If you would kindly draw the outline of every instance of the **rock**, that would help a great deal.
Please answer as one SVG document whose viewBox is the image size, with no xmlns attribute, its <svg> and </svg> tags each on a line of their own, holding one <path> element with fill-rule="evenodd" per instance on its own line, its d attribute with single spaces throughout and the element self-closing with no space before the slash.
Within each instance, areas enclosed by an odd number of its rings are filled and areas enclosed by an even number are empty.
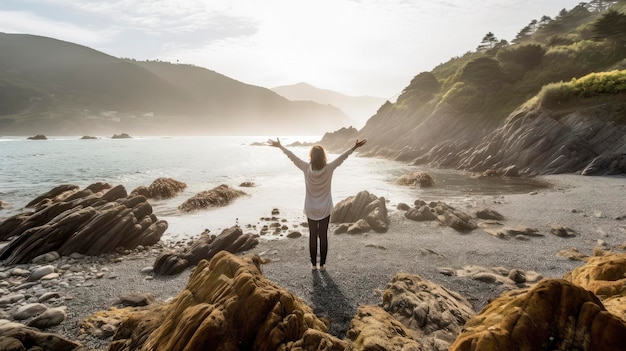
<svg viewBox="0 0 626 351">
<path fill-rule="evenodd" d="M 224 230 L 219 236 L 209 234 L 208 231 L 203 232 L 197 240 L 188 248 L 178 251 L 167 252 L 157 257 L 153 266 L 153 272 L 158 275 L 169 275 L 178 274 L 188 267 L 196 265 L 203 259 L 209 260 L 219 252 L 223 250 L 234 253 L 246 251 L 254 247 L 258 244 L 258 237 L 248 234 L 244 234 L 239 226 L 235 226 Z"/>
<path fill-rule="evenodd" d="M 401 211 L 406 211 L 410 209 L 410 206 L 408 204 L 404 203 L 399 203 L 396 208 Z"/>
<path fill-rule="evenodd" d="M 94 136 L 90 136 L 84 135 L 86 136 L 83 136 L 79 139 L 82 140 L 94 140 L 98 139 L 98 138 Z"/>
<path fill-rule="evenodd" d="M 13 313 L 12 318 L 16 320 L 22 320 L 31 318 L 42 313 L 48 309 L 44 304 L 40 303 L 30 303 L 19 307 L 16 312 Z"/>
<path fill-rule="evenodd" d="M 55 261 L 59 259 L 61 257 L 60 256 L 57 252 L 53 251 L 52 252 L 46 253 L 42 255 L 35 257 L 32 261 L 32 263 L 50 263 Z"/>
<path fill-rule="evenodd" d="M 303 235 L 298 231 L 293 231 L 288 234 L 287 233 L 287 238 L 299 238 Z"/>
<path fill-rule="evenodd" d="M 247 182 L 243 182 L 239 184 L 239 187 L 244 187 L 249 188 L 256 187 L 256 184 L 254 182 L 246 181 Z"/>
<path fill-rule="evenodd" d="M 426 205 L 424 205 L 418 208 L 412 208 L 407 211 L 404 215 L 407 219 L 418 221 L 427 221 L 436 220 L 437 218 L 436 214 L 432 211 L 430 207 Z"/>
<path fill-rule="evenodd" d="M 619 295 L 626 296 L 626 254 L 620 254 L 610 253 L 603 256 L 589 258 L 585 265 L 576 268 L 565 276 L 565 279 L 599 296 L 606 297 Z"/>
<path fill-rule="evenodd" d="M 623 350 L 626 340 L 626 322 L 606 311 L 597 297 L 590 292 L 565 280 L 559 279 L 544 279 L 528 290 L 514 290 L 503 294 L 494 300 L 477 315 L 467 322 L 457 339 L 450 347 L 450 351 L 491 350 L 513 350 L 522 347 L 528 350 L 543 350 L 547 348 L 554 350 L 581 349 L 614 351 Z"/>
<path fill-rule="evenodd" d="M 184 212 L 189 212 L 212 207 L 220 207 L 225 206 L 235 199 L 246 194 L 242 191 L 230 188 L 228 185 L 223 184 L 210 190 L 199 193 L 186 201 L 177 208 Z"/>
<path fill-rule="evenodd" d="M 557 236 L 566 238 L 568 237 L 572 237 L 576 236 L 577 233 L 571 229 L 571 228 L 556 224 L 552 224 L 554 225 L 551 225 L 550 233 Z"/>
<path fill-rule="evenodd" d="M 14 350 L 37 350 L 37 348 L 44 350 L 67 351 L 75 351 L 81 346 L 79 343 L 72 341 L 56 334 L 44 333 L 36 329 L 28 327 L 22 324 L 11 322 L 7 320 L 0 320 L 0 345 L 2 345 L 3 349 L 10 350 L 9 345 L 15 345 L 19 348 L 14 348 Z"/>
<path fill-rule="evenodd" d="M 352 224 L 348 227 L 347 232 L 349 234 L 360 234 L 368 232 L 371 228 L 367 221 L 364 219 L 359 219 L 358 221 Z"/>
<path fill-rule="evenodd" d="M 579 253 L 579 249 L 574 248 L 570 249 L 560 250 L 557 254 L 557 256 L 568 258 L 568 259 L 573 260 L 585 261 L 589 256 L 580 252 Z"/>
<path fill-rule="evenodd" d="M 139 245 L 148 246 L 156 244 L 167 228 L 167 222 L 158 220 L 152 211 L 152 207 L 143 196 L 128 196 L 124 187 L 120 185 L 113 187 L 105 183 L 95 183 L 82 190 L 75 186 L 67 185 L 57 187 L 32 201 L 29 205 L 35 207 L 35 212 L 19 214 L 0 223 L 0 237 L 17 237 L 0 250 L 0 260 L 7 264 L 27 263 L 42 255 L 53 252 L 66 256 L 76 253 L 95 255 L 113 252 L 118 248 L 133 249 Z"/>
<path fill-rule="evenodd" d="M 481 208 L 475 212 L 476 216 L 477 217 L 481 219 L 490 220 L 503 220 L 504 218 L 501 214 L 494 210 L 486 208 Z"/>
<path fill-rule="evenodd" d="M 416 186 L 416 185 L 422 188 L 427 187 L 431 187 L 434 185 L 434 181 L 431 175 L 425 172 L 414 172 L 408 174 L 402 175 L 396 182 L 396 184 L 403 185 L 407 185 Z"/>
<path fill-rule="evenodd" d="M 115 139 L 127 139 L 132 138 L 129 134 L 125 133 L 120 133 L 122 134 L 115 134 L 110 138 Z"/>
<path fill-rule="evenodd" d="M 612 175 L 626 173 L 626 154 L 620 153 L 618 154 L 606 154 L 600 155 L 596 157 L 581 171 L 581 175 L 593 176 L 602 175 Z"/>
<path fill-rule="evenodd" d="M 12 293 L 14 294 L 7 295 L 0 297 L 0 306 L 3 306 L 11 304 L 19 301 L 25 298 L 25 295 L 20 293 Z"/>
<path fill-rule="evenodd" d="M 514 238 L 520 240 L 527 240 L 527 237 L 540 237 L 545 236 L 537 231 L 539 230 L 535 228 L 520 226 L 515 227 L 488 228 L 484 228 L 484 231 L 498 238 L 505 239 Z"/>
<path fill-rule="evenodd" d="M 115 304 L 118 305 L 136 307 L 142 306 L 146 306 L 154 302 L 155 300 L 154 296 L 149 293 L 139 293 L 137 294 L 123 295 L 119 297 Z"/>
<path fill-rule="evenodd" d="M 40 134 L 26 138 L 29 140 L 47 140 L 47 137 L 45 135 Z"/>
<path fill-rule="evenodd" d="M 470 231 L 478 227 L 477 223 L 473 220 L 471 216 L 463 212 L 456 209 L 451 206 L 444 203 L 438 203 L 434 210 L 437 214 L 437 218 L 441 223 L 450 227 L 460 232 L 465 232 Z"/>
<path fill-rule="evenodd" d="M 259 268 L 260 256 L 239 257 L 222 250 L 210 261 L 202 260 L 193 272 L 185 289 L 169 303 L 149 308 L 143 312 L 130 314 L 121 324 L 109 346 L 109 350 L 124 351 L 143 349 L 158 349 L 175 351 L 202 349 L 209 345 L 220 345 L 234 349 L 274 350 L 307 349 L 347 350 L 349 346 L 345 342 L 327 334 L 327 327 L 301 299 L 263 277 Z"/>
<path fill-rule="evenodd" d="M 39 329 L 43 329 L 58 325 L 64 321 L 67 317 L 66 311 L 67 307 L 65 306 L 61 306 L 48 309 L 30 321 L 27 325 L 30 327 L 34 327 Z"/>
<path fill-rule="evenodd" d="M 467 321 L 475 315 L 470 302 L 459 294 L 449 290 L 442 286 L 424 279 L 417 275 L 398 273 L 389 283 L 383 294 L 382 308 L 389 313 L 406 327 L 413 331 L 422 345 L 432 345 L 435 338 L 445 341 L 448 345 L 452 343 Z"/>
<path fill-rule="evenodd" d="M 60 293 L 56 292 L 47 292 L 43 294 L 38 298 L 38 302 L 42 303 L 49 300 L 60 297 Z"/>
<path fill-rule="evenodd" d="M 183 191 L 187 187 L 186 183 L 178 181 L 174 179 L 161 177 L 153 181 L 148 188 L 141 186 L 132 191 L 130 195 L 141 195 L 147 198 L 166 199 L 174 197 Z"/>
<path fill-rule="evenodd" d="M 353 196 L 351 196 L 339 202 L 333 209 L 331 216 L 331 223 L 354 223 L 361 219 L 365 220 L 371 228 L 377 232 L 382 233 L 387 231 L 389 223 L 385 199 L 382 197 L 379 198 L 366 191 L 362 191 Z"/>
<path fill-rule="evenodd" d="M 31 271 L 27 279 L 27 281 L 36 281 L 44 277 L 45 276 L 55 272 L 56 270 L 55 266 L 50 265 L 46 265 L 46 266 L 37 267 Z"/>
<path fill-rule="evenodd" d="M 377 350 L 398 351 L 402 350 L 411 351 L 420 351 L 425 350 L 416 339 L 418 337 L 410 330 L 383 309 L 377 306 L 360 305 L 357 310 L 357 314 L 351 322 L 345 337 L 352 342 L 352 350 Z"/>
</svg>

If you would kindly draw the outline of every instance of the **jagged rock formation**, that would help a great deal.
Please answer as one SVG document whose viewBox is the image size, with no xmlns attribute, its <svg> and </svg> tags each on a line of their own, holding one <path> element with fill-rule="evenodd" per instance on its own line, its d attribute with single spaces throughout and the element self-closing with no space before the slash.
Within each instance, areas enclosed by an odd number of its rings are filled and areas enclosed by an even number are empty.
<svg viewBox="0 0 626 351">
<path fill-rule="evenodd" d="M 377 306 L 363 305 L 358 308 L 355 318 L 351 321 L 350 328 L 347 332 L 346 337 L 352 342 L 353 350 L 383 350 L 394 351 L 398 350 L 415 351 L 427 351 L 428 349 L 424 347 L 418 342 L 414 333 L 382 308 Z"/>
<path fill-rule="evenodd" d="M 207 208 L 224 206 L 228 204 L 236 198 L 247 194 L 245 192 L 231 188 L 227 184 L 222 184 L 210 190 L 199 193 L 186 201 L 177 208 L 184 212 L 189 212 Z"/>
<path fill-rule="evenodd" d="M 382 307 L 396 319 L 415 332 L 418 340 L 429 349 L 441 349 L 441 345 L 447 345 L 446 349 L 453 342 L 465 323 L 475 314 L 469 301 L 457 293 L 449 290 L 442 286 L 424 279 L 416 275 L 399 273 L 391 280 L 383 294 L 383 302 Z"/>
<path fill-rule="evenodd" d="M 147 198 L 165 199 L 174 197 L 183 191 L 187 186 L 187 184 L 171 178 L 167 178 L 161 177 L 153 181 L 149 186 L 150 187 L 141 186 L 135 189 L 131 193 L 131 195 L 141 195 Z"/>
<path fill-rule="evenodd" d="M 82 190 L 73 185 L 62 185 L 33 200 L 27 205 L 34 207 L 34 212 L 25 212 L 8 218 L 0 224 L 0 239 L 15 238 L 0 251 L 0 259 L 6 264 L 26 263 L 41 255 L 54 251 L 62 255 L 68 255 L 75 252 L 87 255 L 96 255 L 112 252 L 117 248 L 133 249 L 139 245 L 149 246 L 158 242 L 167 228 L 167 222 L 158 219 L 152 212 L 152 208 L 144 196 L 128 196 L 122 185 L 112 186 L 105 183 L 95 183 Z"/>
<path fill-rule="evenodd" d="M 200 262 L 190 277 L 188 285 L 173 301 L 146 311 L 132 314 L 122 323 L 109 346 L 108 351 L 165 350 L 171 351 L 204 349 L 209 350 L 347 350 L 348 346 L 345 342 L 327 334 L 328 328 L 301 299 L 263 277 L 260 270 L 258 256 L 240 258 L 222 250 L 210 262 L 205 260 Z"/>
<path fill-rule="evenodd" d="M 619 317 L 626 322 L 626 254 L 607 253 L 605 255 L 589 258 L 584 266 L 578 267 L 566 275 L 565 279 L 592 292 L 602 299 L 604 305 L 610 312 Z"/>
<path fill-rule="evenodd" d="M 365 155 L 386 157 L 419 165 L 427 164 L 434 167 L 463 169 L 484 174 L 509 176 L 566 173 L 581 173 L 585 175 L 626 174 L 626 125 L 612 120 L 621 107 L 617 101 L 613 104 L 601 104 L 592 99 L 573 109 L 550 110 L 539 106 L 523 107 L 511 113 L 503 123 L 456 110 L 449 106 L 439 106 L 427 117 L 419 109 L 413 110 L 395 109 L 390 106 L 381 108 L 360 131 L 341 131 L 325 134 L 320 143 L 334 152 L 347 147 L 346 138 L 365 138 L 369 140 L 363 151 Z"/>
<path fill-rule="evenodd" d="M 608 312 L 597 297 L 591 292 L 562 279 L 549 279 L 540 282 L 529 290 L 516 290 L 505 293 L 493 301 L 476 316 L 466 323 L 461 333 L 449 350 L 454 351 L 485 350 L 501 351 L 518 349 L 537 350 L 553 350 L 570 349 L 615 351 L 623 350 L 626 343 L 626 322 Z"/>
<path fill-rule="evenodd" d="M 45 333 L 31 327 L 26 326 L 22 324 L 9 321 L 4 319 L 0 319 L 0 349 L 5 350 L 45 350 L 68 351 L 77 350 L 81 345 L 78 343 L 67 339 L 57 334 Z"/>
<path fill-rule="evenodd" d="M 183 271 L 188 267 L 197 265 L 203 259 L 209 260 L 214 257 L 217 253 L 223 250 L 234 253 L 246 251 L 254 247 L 258 244 L 258 236 L 243 233 L 239 227 L 235 226 L 224 230 L 219 236 L 209 234 L 208 231 L 203 232 L 198 239 L 190 246 L 179 252 L 170 252 L 162 254 L 156 259 L 152 271 L 159 275 L 170 275 L 177 274 Z"/>
<path fill-rule="evenodd" d="M 356 223 L 360 221 L 365 222 L 371 228 L 377 232 L 383 233 L 387 231 L 389 222 L 385 199 L 382 197 L 377 197 L 364 190 L 339 202 L 333 209 L 330 219 L 332 223 Z"/>
</svg>

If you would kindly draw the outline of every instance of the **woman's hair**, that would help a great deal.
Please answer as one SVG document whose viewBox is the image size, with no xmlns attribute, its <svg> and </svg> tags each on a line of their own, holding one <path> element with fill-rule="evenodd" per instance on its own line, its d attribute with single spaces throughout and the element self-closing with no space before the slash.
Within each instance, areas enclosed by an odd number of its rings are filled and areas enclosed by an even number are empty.
<svg viewBox="0 0 626 351">
<path fill-rule="evenodd" d="M 310 162 L 313 170 L 319 170 L 323 169 L 326 165 L 327 162 L 326 155 L 324 148 L 320 145 L 314 145 L 311 149 L 309 154 L 310 158 Z"/>
</svg>

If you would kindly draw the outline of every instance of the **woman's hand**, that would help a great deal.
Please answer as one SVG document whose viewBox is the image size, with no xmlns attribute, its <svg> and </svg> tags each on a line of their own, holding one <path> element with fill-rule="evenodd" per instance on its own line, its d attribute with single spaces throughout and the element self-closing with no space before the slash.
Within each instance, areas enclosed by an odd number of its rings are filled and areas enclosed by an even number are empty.
<svg viewBox="0 0 626 351">
<path fill-rule="evenodd" d="M 269 146 L 278 147 L 282 146 L 281 145 L 279 138 L 277 138 L 276 141 L 273 140 L 269 138 L 267 142 Z"/>
<path fill-rule="evenodd" d="M 355 150 L 360 147 L 364 145 L 367 141 L 367 139 L 361 139 L 363 140 L 356 139 L 355 146 L 354 145 L 353 150 Z"/>
</svg>

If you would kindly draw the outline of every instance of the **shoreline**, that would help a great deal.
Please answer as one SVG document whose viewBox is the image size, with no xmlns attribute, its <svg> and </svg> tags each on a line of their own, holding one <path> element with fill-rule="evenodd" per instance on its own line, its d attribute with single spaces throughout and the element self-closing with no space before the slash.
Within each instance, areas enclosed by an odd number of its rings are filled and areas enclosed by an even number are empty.
<svg viewBox="0 0 626 351">
<path fill-rule="evenodd" d="M 381 292 L 394 275 L 401 272 L 415 274 L 439 284 L 466 297 L 477 312 L 492 299 L 512 287 L 442 273 L 445 268 L 460 269 L 465 266 L 502 267 L 536 272 L 545 278 L 560 278 L 583 263 L 558 256 L 558 251 L 574 248 L 590 256 L 596 247 L 619 251 L 618 247 L 626 244 L 626 177 L 585 177 L 578 175 L 553 175 L 540 177 L 550 183 L 552 187 L 525 194 L 470 196 L 453 207 L 470 214 L 479 207 L 488 207 L 503 214 L 503 225 L 535 227 L 544 237 L 530 237 L 527 241 L 499 239 L 479 228 L 467 233 L 460 233 L 437 222 L 417 222 L 406 219 L 403 212 L 388 204 L 390 227 L 387 233 L 346 234 L 336 235 L 329 229 L 329 251 L 326 272 L 311 271 L 308 256 L 308 235 L 303 228 L 298 228 L 304 235 L 297 239 L 261 240 L 258 246 L 243 254 L 257 254 L 270 261 L 261 267 L 265 276 L 298 296 L 311 306 L 317 315 L 329 321 L 331 334 L 342 338 L 359 305 L 366 304 L 377 305 L 381 303 Z M 165 249 L 157 246 L 128 253 L 77 259 L 62 258 L 50 264 L 57 265 L 64 260 L 76 270 L 88 271 L 92 276 L 84 275 L 84 280 L 69 280 L 68 288 L 57 288 L 61 296 L 49 304 L 67 306 L 67 319 L 58 326 L 46 329 L 82 343 L 87 348 L 105 348 L 111 338 L 100 339 L 78 334 L 80 321 L 96 312 L 114 306 L 119 296 L 137 293 L 152 293 L 157 300 L 163 301 L 175 296 L 186 286 L 191 268 L 176 276 L 156 277 L 141 273 L 142 269 L 152 265 L 157 255 Z M 554 223 L 569 227 L 578 233 L 575 237 L 563 238 L 550 234 L 550 228 Z M 177 245 L 186 245 L 186 240 L 180 240 Z M 288 218 L 288 224 L 299 223 Z"/>
</svg>

